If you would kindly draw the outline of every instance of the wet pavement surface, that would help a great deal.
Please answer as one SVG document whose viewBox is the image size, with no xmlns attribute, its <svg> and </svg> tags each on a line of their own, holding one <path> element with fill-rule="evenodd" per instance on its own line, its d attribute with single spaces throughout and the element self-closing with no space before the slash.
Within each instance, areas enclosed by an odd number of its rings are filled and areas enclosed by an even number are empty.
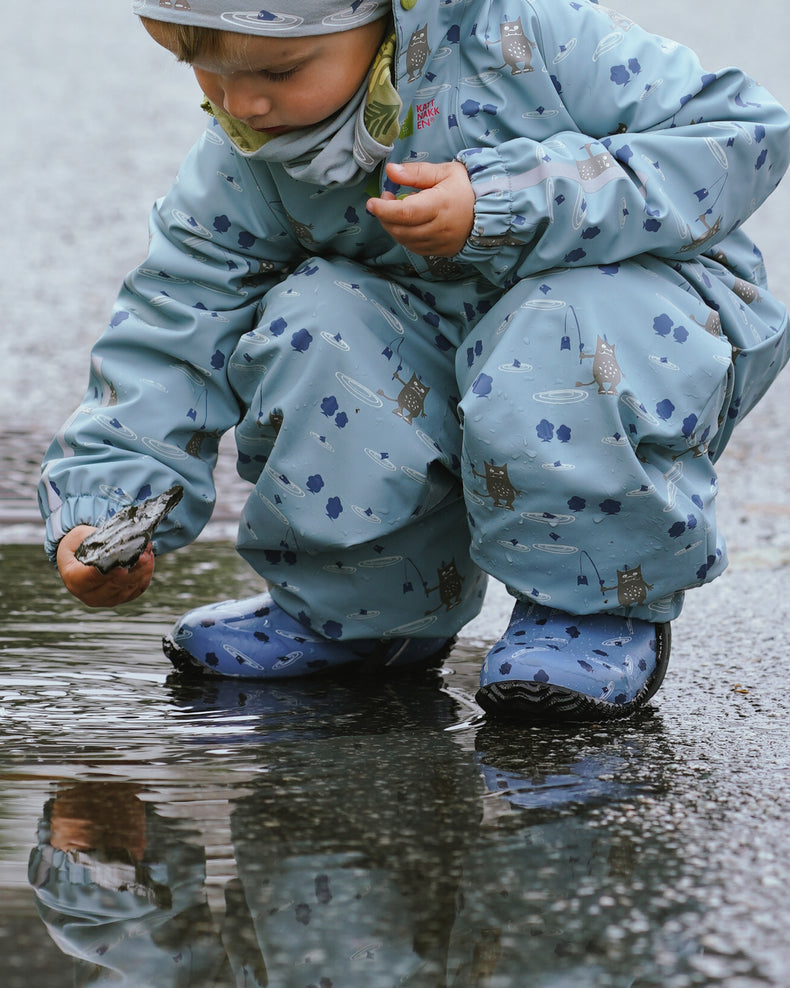
<svg viewBox="0 0 790 988">
<path fill-rule="evenodd" d="M 0 546 L 0 563 L 14 585 L 4 585 L 0 659 L 0 940 L 11 959 L 3 984 L 111 984 L 114 970 L 131 985 L 314 984 L 456 986 L 588 985 L 593 986 L 786 985 L 790 951 L 786 920 L 790 901 L 790 754 L 786 676 L 778 673 L 787 650 L 783 606 L 759 584 L 786 582 L 787 572 L 752 563 L 694 596 L 675 627 L 676 649 L 666 683 L 648 712 L 628 724 L 542 729 L 487 723 L 473 703 L 480 661 L 506 603 L 496 591 L 439 674 L 372 685 L 337 681 L 270 685 L 183 682 L 169 674 L 158 645 L 174 616 L 194 601 L 251 592 L 248 575 L 228 544 L 207 542 L 159 561 L 159 579 L 147 598 L 118 612 L 87 612 L 63 591 L 39 551 L 27 545 Z"/>
<path fill-rule="evenodd" d="M 6 207 L 28 233 L 2 248 L 6 354 L 0 378 L 0 573 L 0 941 L 3 987 L 268 985 L 286 988 L 532 988 L 644 988 L 790 986 L 790 749 L 788 681 L 790 522 L 786 374 L 747 421 L 720 463 L 719 519 L 729 541 L 731 567 L 717 583 L 692 593 L 673 631 L 674 650 L 665 684 L 643 716 L 623 724 L 559 728 L 503 726 L 486 720 L 473 701 L 481 659 L 506 622 L 510 602 L 498 586 L 438 674 L 377 684 L 333 681 L 278 685 L 191 684 L 172 677 L 158 641 L 181 612 L 202 602 L 255 593 L 260 587 L 231 547 L 243 494 L 224 446 L 216 517 L 197 545 L 157 561 L 158 579 L 144 598 L 118 611 L 88 611 L 66 593 L 44 556 L 33 488 L 47 439 L 81 395 L 88 344 L 103 322 L 119 276 L 144 248 L 145 214 L 201 125 L 188 73 L 161 59 L 120 6 L 82 0 L 79 17 L 46 0 L 34 34 L 21 13 L 1 73 L 27 73 L 26 104 L 10 109 L 11 146 L 0 150 L 26 191 Z M 786 38 L 790 12 L 757 0 L 734 32 L 735 3 L 632 2 L 618 7 L 658 31 L 692 42 L 709 66 L 740 62 L 789 103 L 783 48 L 758 31 Z M 790 300 L 790 263 L 782 250 L 790 193 L 785 187 L 751 223 L 779 295 Z M 41 153 L 28 136 L 42 127 L 64 149 L 40 183 Z M 135 143 L 153 121 L 165 135 Z M 46 54 L 53 69 L 48 78 L 32 70 Z M 100 166 L 81 163 L 106 144 Z"/>
</svg>

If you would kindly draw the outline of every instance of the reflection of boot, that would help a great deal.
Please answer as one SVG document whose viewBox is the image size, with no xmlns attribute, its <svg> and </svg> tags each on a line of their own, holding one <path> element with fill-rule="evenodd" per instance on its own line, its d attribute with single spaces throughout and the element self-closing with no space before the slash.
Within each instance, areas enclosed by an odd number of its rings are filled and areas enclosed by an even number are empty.
<svg viewBox="0 0 790 988">
<path fill-rule="evenodd" d="M 635 795 L 644 784 L 640 775 L 633 777 L 632 766 L 639 763 L 640 749 L 634 741 L 621 739 L 614 731 L 610 737 L 599 736 L 600 728 L 596 729 L 595 740 L 563 727 L 547 728 L 537 736 L 530 731 L 515 731 L 511 725 L 491 724 L 478 731 L 475 742 L 480 770 L 489 793 L 486 808 L 489 815 L 495 816 L 498 810 L 514 808 L 534 810 L 539 816 L 554 814 L 571 806 L 591 806 L 615 803 Z"/>
<path fill-rule="evenodd" d="M 382 671 L 415 665 L 439 665 L 449 651 L 453 639 L 398 638 L 389 640 L 365 639 L 344 641 L 339 638 L 342 628 L 324 627 L 320 633 L 301 623 L 283 611 L 267 593 L 247 600 L 223 602 L 195 609 L 180 619 L 163 643 L 165 653 L 179 671 L 227 677 L 254 679 L 279 679 L 310 676 L 341 666 L 354 665 L 373 671 Z"/>
<path fill-rule="evenodd" d="M 669 658 L 670 626 L 608 614 L 574 615 L 533 603 L 517 601 L 506 633 L 489 652 L 482 669 L 477 701 L 489 713 L 517 717 L 525 721 L 574 721 L 618 719 L 630 716 L 654 695 L 663 681 Z"/>
<path fill-rule="evenodd" d="M 458 702 L 442 688 L 442 679 L 432 669 L 422 675 L 411 674 L 383 679 L 346 674 L 341 669 L 336 676 L 274 681 L 243 681 L 210 677 L 185 678 L 175 674 L 168 679 L 170 701 L 185 714 L 183 726 L 193 732 L 182 736 L 198 743 L 239 741 L 295 743 L 356 735 L 379 734 L 391 731 L 402 732 L 417 728 L 449 727 L 458 721 Z"/>
</svg>

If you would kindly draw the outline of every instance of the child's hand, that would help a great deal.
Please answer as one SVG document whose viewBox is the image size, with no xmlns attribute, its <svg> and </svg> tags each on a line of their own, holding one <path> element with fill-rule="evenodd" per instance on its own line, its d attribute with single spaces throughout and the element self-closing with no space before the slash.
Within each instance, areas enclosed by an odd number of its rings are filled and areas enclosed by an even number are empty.
<svg viewBox="0 0 790 988">
<path fill-rule="evenodd" d="M 150 543 L 135 565 L 129 568 L 117 567 L 104 575 L 94 567 L 85 565 L 75 558 L 75 550 L 95 528 L 88 526 L 77 526 L 66 534 L 59 543 L 57 553 L 57 567 L 67 589 L 88 607 L 113 607 L 132 600 L 141 595 L 146 590 L 152 579 L 154 568 L 154 553 Z"/>
<path fill-rule="evenodd" d="M 390 192 L 383 193 L 381 197 L 370 199 L 367 204 L 368 211 L 380 220 L 383 227 L 397 242 L 418 255 L 451 257 L 460 252 L 464 246 L 473 226 L 475 195 L 465 167 L 460 162 L 387 164 L 386 171 L 390 180 L 400 185 L 422 190 L 399 200 Z"/>
</svg>

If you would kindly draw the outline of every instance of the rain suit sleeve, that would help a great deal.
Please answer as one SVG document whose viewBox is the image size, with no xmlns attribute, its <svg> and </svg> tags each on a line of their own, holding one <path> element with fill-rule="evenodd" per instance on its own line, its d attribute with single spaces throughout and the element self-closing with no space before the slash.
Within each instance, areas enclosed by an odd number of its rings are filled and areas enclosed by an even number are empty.
<svg viewBox="0 0 790 988">
<path fill-rule="evenodd" d="M 517 4 L 531 57 L 531 69 L 511 77 L 509 119 L 532 120 L 550 111 L 560 123 L 549 139 L 535 140 L 520 135 L 497 145 L 465 149 L 456 156 L 466 166 L 476 194 L 474 228 L 459 258 L 473 263 L 491 282 L 508 285 L 521 277 L 556 267 L 613 263 L 645 253 L 682 261 L 709 250 L 740 225 L 776 187 L 789 162 L 788 115 L 767 92 L 735 68 L 707 74 L 692 51 L 645 31 L 608 10 L 588 3 L 538 2 Z M 541 92 L 538 72 L 551 82 L 559 103 L 534 105 L 536 90 Z M 481 18 L 476 30 L 487 47 L 502 28 Z"/>
<path fill-rule="evenodd" d="M 256 171 L 232 149 L 219 128 L 212 124 L 187 158 L 170 193 L 153 206 L 148 257 L 125 280 L 108 326 L 92 351 L 89 386 L 83 402 L 55 438 L 46 456 L 39 491 L 39 504 L 46 523 L 46 549 L 53 560 L 62 534 L 80 524 L 96 525 L 120 508 L 179 484 L 184 486 L 184 498 L 157 533 L 155 551 L 167 551 L 193 540 L 210 517 L 216 495 L 212 478 L 220 436 L 239 421 L 240 407 L 227 379 L 227 366 L 239 337 L 254 328 L 257 308 L 264 293 L 294 265 L 300 249 L 277 214 L 277 198 L 264 170 Z"/>
</svg>

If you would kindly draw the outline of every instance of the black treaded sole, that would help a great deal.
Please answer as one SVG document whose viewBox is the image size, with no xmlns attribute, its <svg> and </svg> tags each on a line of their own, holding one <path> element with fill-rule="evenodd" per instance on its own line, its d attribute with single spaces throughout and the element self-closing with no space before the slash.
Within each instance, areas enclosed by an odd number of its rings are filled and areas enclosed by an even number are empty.
<svg viewBox="0 0 790 988">
<path fill-rule="evenodd" d="M 166 636 L 162 638 L 162 650 L 177 672 L 184 675 L 203 676 L 211 676 L 210 672 L 205 665 L 197 662 L 190 653 L 176 644 L 171 637 Z"/>
<path fill-rule="evenodd" d="M 358 661 L 328 668 L 314 675 L 321 675 L 341 677 L 348 672 L 364 677 L 385 673 L 388 677 L 418 673 L 435 669 L 441 666 L 449 655 L 457 640 L 453 637 L 447 640 L 436 652 L 418 662 L 391 667 L 381 660 L 381 656 L 377 655 L 362 657 Z M 169 635 L 162 638 L 162 650 L 178 674 L 185 676 L 218 679 L 252 679 L 252 677 L 233 677 L 213 672 L 208 666 L 194 658 L 188 651 L 180 646 Z M 266 681 L 268 677 L 263 676 L 261 681 Z M 279 679 L 284 677 L 270 677 Z"/>
<path fill-rule="evenodd" d="M 671 625 L 666 623 L 656 626 L 657 657 L 654 673 L 634 700 L 625 704 L 617 704 L 597 699 L 566 688 L 534 681 L 513 680 L 484 686 L 477 691 L 476 700 L 487 714 L 519 720 L 523 722 L 582 722 L 615 720 L 628 718 L 645 705 L 661 686 L 668 666 L 671 643 Z"/>
</svg>

